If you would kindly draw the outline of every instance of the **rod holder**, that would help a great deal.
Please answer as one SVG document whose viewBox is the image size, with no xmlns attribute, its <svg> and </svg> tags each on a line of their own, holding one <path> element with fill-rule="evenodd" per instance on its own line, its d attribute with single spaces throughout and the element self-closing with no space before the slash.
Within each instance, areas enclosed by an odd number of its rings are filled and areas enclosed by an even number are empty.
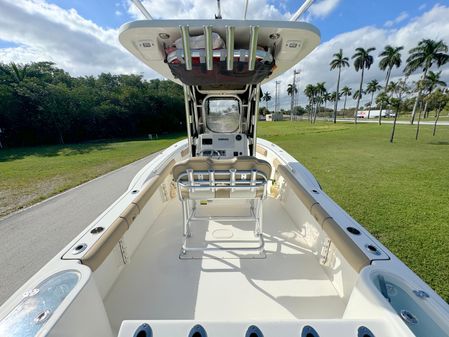
<svg viewBox="0 0 449 337">
<path fill-rule="evenodd" d="M 186 25 L 184 26 L 180 26 L 181 31 L 182 43 L 184 51 L 184 58 L 185 62 L 186 70 L 192 70 L 192 57 L 191 55 L 190 42 L 189 27 L 190 26 Z"/>
<path fill-rule="evenodd" d="M 227 68 L 228 72 L 233 70 L 234 58 L 234 47 L 235 31 L 235 27 L 233 26 L 226 26 L 226 36 L 227 56 L 226 60 L 227 62 Z"/>
<path fill-rule="evenodd" d="M 205 38 L 206 62 L 206 67 L 208 71 L 214 70 L 213 69 L 213 58 L 212 37 L 212 26 L 208 25 L 203 27 L 204 31 Z"/>
<path fill-rule="evenodd" d="M 250 43 L 249 48 L 248 65 L 248 69 L 249 71 L 253 71 L 255 69 L 256 57 L 257 46 L 258 38 L 259 26 L 250 26 Z"/>
</svg>

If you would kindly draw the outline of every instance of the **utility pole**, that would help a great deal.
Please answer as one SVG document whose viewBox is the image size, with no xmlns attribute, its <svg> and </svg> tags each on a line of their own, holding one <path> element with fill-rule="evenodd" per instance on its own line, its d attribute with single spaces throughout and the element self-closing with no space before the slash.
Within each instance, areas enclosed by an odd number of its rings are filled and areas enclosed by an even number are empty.
<svg viewBox="0 0 449 337">
<path fill-rule="evenodd" d="M 293 78 L 292 90 L 291 99 L 291 106 L 290 119 L 292 122 L 293 118 L 293 110 L 295 105 L 296 87 L 296 75 L 300 74 L 300 71 L 297 71 L 295 68 L 293 74 L 294 75 Z"/>
<path fill-rule="evenodd" d="M 275 112 L 274 114 L 276 119 L 278 116 L 279 101 L 278 86 L 280 85 L 281 81 L 276 81 L 275 84 L 276 84 L 275 95 Z"/>
</svg>

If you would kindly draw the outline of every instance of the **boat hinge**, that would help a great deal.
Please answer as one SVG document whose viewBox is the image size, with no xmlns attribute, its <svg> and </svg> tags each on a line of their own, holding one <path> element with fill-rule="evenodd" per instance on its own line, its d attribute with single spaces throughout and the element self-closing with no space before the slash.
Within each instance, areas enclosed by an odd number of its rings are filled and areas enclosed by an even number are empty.
<svg viewBox="0 0 449 337">
<path fill-rule="evenodd" d="M 127 248 L 125 243 L 123 239 L 120 239 L 119 242 L 119 246 L 122 258 L 124 264 L 128 264 L 130 261 L 130 260 Z"/>
<path fill-rule="evenodd" d="M 166 202 L 170 200 L 170 194 L 165 183 L 161 184 L 161 195 L 163 202 Z"/>
<path fill-rule="evenodd" d="M 328 237 L 324 242 L 323 245 L 321 252 L 320 264 L 325 265 L 327 261 L 330 249 L 331 241 Z"/>
</svg>

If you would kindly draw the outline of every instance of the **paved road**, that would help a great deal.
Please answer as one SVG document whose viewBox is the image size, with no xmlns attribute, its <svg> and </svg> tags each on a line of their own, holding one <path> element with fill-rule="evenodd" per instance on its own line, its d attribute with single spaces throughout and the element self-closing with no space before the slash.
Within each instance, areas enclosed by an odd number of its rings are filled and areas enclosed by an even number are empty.
<svg viewBox="0 0 449 337">
<path fill-rule="evenodd" d="M 0 220 L 0 305 L 26 281 L 88 225 L 127 189 L 132 179 L 139 170 L 157 155 L 153 154 L 133 163 L 45 201 L 36 205 Z"/>
</svg>

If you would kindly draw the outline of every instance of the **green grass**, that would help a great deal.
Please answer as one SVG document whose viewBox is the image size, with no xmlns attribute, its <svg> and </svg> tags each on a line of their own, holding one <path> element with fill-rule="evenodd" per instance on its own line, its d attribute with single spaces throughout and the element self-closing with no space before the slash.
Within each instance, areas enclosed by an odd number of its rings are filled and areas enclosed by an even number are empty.
<svg viewBox="0 0 449 337">
<path fill-rule="evenodd" d="M 415 127 L 404 125 L 397 126 L 397 136 L 393 144 L 388 143 L 392 125 L 358 124 L 360 125 L 323 123 L 312 126 L 306 122 L 265 122 L 259 124 L 259 136 L 274 142 L 286 150 L 309 169 L 317 178 L 325 191 L 339 204 L 436 290 L 449 303 L 449 201 L 449 127 L 439 127 L 436 137 L 431 137 L 432 126 L 422 126 L 420 139 L 415 141 Z"/>
<path fill-rule="evenodd" d="M 117 142 L 101 142 L 62 146 L 53 146 L 0 150 L 0 217 L 30 205 L 120 167 L 160 150 L 183 138 L 179 135 L 150 141 L 148 140 Z"/>
<path fill-rule="evenodd" d="M 423 125 L 420 140 L 414 141 L 415 126 L 398 125 L 395 143 L 389 144 L 391 124 L 378 125 L 374 124 L 344 124 L 318 123 L 312 126 L 306 122 L 264 122 L 259 124 L 259 136 L 274 142 L 285 149 L 307 167 L 317 178 L 325 191 L 339 204 L 436 290 L 449 303 L 449 209 L 449 126 L 440 126 L 435 137 L 431 135 L 432 127 Z M 138 159 L 168 146 L 183 137 L 176 136 L 156 141 L 137 141 L 94 143 L 77 145 L 4 150 L 0 150 L 0 216 L 36 202 Z"/>
</svg>

